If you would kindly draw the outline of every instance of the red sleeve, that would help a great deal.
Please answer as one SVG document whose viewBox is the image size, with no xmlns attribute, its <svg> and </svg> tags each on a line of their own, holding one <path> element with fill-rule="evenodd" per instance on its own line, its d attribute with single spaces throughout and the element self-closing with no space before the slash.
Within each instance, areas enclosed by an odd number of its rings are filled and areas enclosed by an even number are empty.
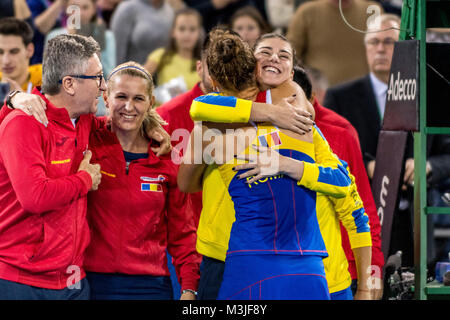
<svg viewBox="0 0 450 320">
<path fill-rule="evenodd" d="M 86 195 L 92 183 L 90 176 L 87 172 L 81 171 L 73 175 L 54 179 L 50 179 L 47 175 L 46 162 L 43 150 L 44 144 L 43 133 L 40 127 L 45 128 L 33 118 L 26 115 L 19 115 L 7 123 L 2 125 L 3 127 L 0 131 L 0 160 L 4 166 L 10 179 L 12 186 L 23 209 L 29 212 L 39 214 L 66 205 L 82 196 Z"/>
<path fill-rule="evenodd" d="M 0 124 L 1 124 L 8 114 L 12 112 L 13 110 L 14 109 L 10 109 L 6 104 L 6 102 L 5 102 L 0 110 Z"/>
<path fill-rule="evenodd" d="M 175 267 L 182 290 L 187 289 L 197 290 L 200 273 L 199 269 L 201 260 L 201 256 L 196 252 L 196 230 L 194 223 L 193 211 L 190 207 L 185 193 L 180 192 L 176 185 L 176 174 L 171 178 L 175 183 L 169 187 L 169 192 L 166 198 L 167 204 L 168 236 L 168 250 L 170 254 L 174 259 L 173 263 Z"/>
<path fill-rule="evenodd" d="M 355 177 L 355 181 L 358 191 L 363 202 L 365 210 L 369 218 L 369 222 L 371 231 L 372 243 L 372 264 L 382 268 L 384 264 L 384 258 L 381 249 L 381 227 L 374 200 L 362 157 L 360 146 L 358 142 L 354 139 L 350 141 L 345 142 L 346 150 L 346 157 L 342 157 L 343 160 L 347 161 L 351 172 Z M 343 246 L 347 256 L 348 260 L 352 262 L 350 266 L 352 278 L 356 278 L 356 268 L 354 264 L 354 259 L 345 230 L 341 225 L 341 229 L 343 236 Z"/>
<path fill-rule="evenodd" d="M 167 111 L 168 107 L 169 107 L 170 101 L 169 101 L 166 108 L 166 105 L 163 105 L 157 108 L 156 107 L 156 111 L 161 117 L 161 118 L 167 122 L 167 125 L 163 126 L 163 127 L 169 135 L 172 135 L 173 130 L 174 126 L 172 126 L 172 120 L 170 116 L 170 112 Z"/>
</svg>

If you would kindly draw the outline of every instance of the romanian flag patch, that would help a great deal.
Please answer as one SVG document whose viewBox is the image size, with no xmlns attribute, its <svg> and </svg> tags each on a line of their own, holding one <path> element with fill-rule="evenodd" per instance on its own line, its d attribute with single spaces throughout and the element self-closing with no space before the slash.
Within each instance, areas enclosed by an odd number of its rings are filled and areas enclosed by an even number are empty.
<svg viewBox="0 0 450 320">
<path fill-rule="evenodd" d="M 141 191 L 161 192 L 163 191 L 162 186 L 161 184 L 155 183 L 141 183 Z"/>
<path fill-rule="evenodd" d="M 281 141 L 279 133 L 279 131 L 275 131 L 268 134 L 258 136 L 258 138 L 260 145 L 266 147 L 270 148 L 281 145 L 282 144 Z"/>
</svg>

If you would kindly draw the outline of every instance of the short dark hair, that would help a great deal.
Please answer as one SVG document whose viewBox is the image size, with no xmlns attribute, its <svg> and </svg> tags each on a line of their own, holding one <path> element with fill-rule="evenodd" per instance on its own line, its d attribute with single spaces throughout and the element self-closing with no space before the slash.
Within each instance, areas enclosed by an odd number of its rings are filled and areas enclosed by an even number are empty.
<svg viewBox="0 0 450 320">
<path fill-rule="evenodd" d="M 34 32 L 30 25 L 26 22 L 22 20 L 16 18 L 10 17 L 5 18 L 0 18 L 0 35 L 12 35 L 21 37 L 24 44 L 26 46 L 31 43 L 33 38 Z"/>
<path fill-rule="evenodd" d="M 302 88 L 305 93 L 307 99 L 310 100 L 312 96 L 312 84 L 310 79 L 306 71 L 301 67 L 295 64 L 294 69 L 294 73 L 293 80 Z"/>
</svg>

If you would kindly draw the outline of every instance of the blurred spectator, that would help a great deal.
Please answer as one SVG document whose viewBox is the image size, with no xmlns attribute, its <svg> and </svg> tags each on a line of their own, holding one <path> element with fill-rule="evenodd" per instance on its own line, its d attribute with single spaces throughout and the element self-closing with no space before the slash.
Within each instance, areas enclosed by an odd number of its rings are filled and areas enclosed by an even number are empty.
<svg viewBox="0 0 450 320">
<path fill-rule="evenodd" d="M 31 61 L 32 64 L 42 63 L 44 44 L 46 35 L 50 30 L 56 26 L 60 26 L 59 20 L 61 16 L 66 10 L 67 0 L 55 0 L 51 3 L 46 0 L 27 0 L 27 3 L 32 14 L 34 34 L 33 42 L 35 47 L 35 51 Z"/>
<path fill-rule="evenodd" d="M 116 65 L 116 46 L 114 34 L 111 30 L 108 30 L 104 22 L 97 15 L 96 0 L 68 0 L 68 7 L 72 6 L 76 6 L 80 8 L 80 26 L 69 24 L 64 28 L 58 28 L 51 31 L 46 35 L 45 43 L 60 34 L 78 34 L 88 36 L 92 36 L 100 46 L 101 50 L 101 58 L 104 75 L 107 76 Z M 107 111 L 103 98 L 103 96 L 100 96 L 96 114 L 99 116 L 105 115 Z"/>
<path fill-rule="evenodd" d="M 264 19 L 260 13 L 256 8 L 251 6 L 247 6 L 240 9 L 236 11 L 230 19 L 230 28 L 239 34 L 241 38 L 249 44 L 252 49 L 257 39 L 263 34 L 271 32 L 271 27 Z"/>
<path fill-rule="evenodd" d="M 403 3 L 403 0 L 373 0 L 379 2 L 380 4 L 383 8 L 386 13 L 392 13 L 401 16 L 401 11 Z"/>
<path fill-rule="evenodd" d="M 294 0 L 265 0 L 265 5 L 267 12 L 268 20 L 271 26 L 275 28 L 275 32 L 285 34 L 290 21 L 294 13 L 297 6 L 295 5 Z"/>
<path fill-rule="evenodd" d="M 176 11 L 177 11 L 186 7 L 186 5 L 183 0 L 167 0 L 168 4 Z"/>
<path fill-rule="evenodd" d="M 206 32 L 208 32 L 215 26 L 223 24 L 228 24 L 231 17 L 237 10 L 246 6 L 253 6 L 259 10 L 263 17 L 263 18 L 267 20 L 267 16 L 266 14 L 264 0 L 184 0 L 185 4 L 199 11 L 203 18 L 203 24 Z"/>
<path fill-rule="evenodd" d="M 108 28 L 110 27 L 110 23 L 111 17 L 113 14 L 118 5 L 122 0 L 98 0 L 97 3 L 97 7 L 100 14 L 103 20 Z"/>
<path fill-rule="evenodd" d="M 356 80 L 333 87 L 328 90 L 325 97 L 324 105 L 348 119 L 357 130 L 360 138 L 361 147 L 369 178 L 373 177 L 379 132 L 380 132 L 384 113 L 387 87 L 394 46 L 394 42 L 398 40 L 399 36 L 399 30 L 393 29 L 376 33 L 367 33 L 364 40 L 368 65 L 369 65 L 370 73 L 363 77 Z M 381 29 L 394 28 L 400 28 L 400 17 L 390 14 L 385 14 L 381 16 Z"/>
<path fill-rule="evenodd" d="M 120 3 L 113 14 L 111 22 L 111 28 L 116 38 L 117 62 L 119 64 L 132 60 L 141 64 L 145 64 L 148 54 L 158 48 L 166 46 L 170 38 L 170 30 L 174 16 L 174 11 L 172 7 L 163 0 L 128 0 Z"/>
<path fill-rule="evenodd" d="M 42 77 L 42 64 L 30 65 L 30 59 L 33 54 L 34 48 L 32 41 L 33 35 L 33 29 L 24 21 L 12 17 L 0 19 L 0 76 L 1 82 L 9 84 L 9 91 L 19 90 L 20 91 L 31 92 L 33 87 L 41 85 Z"/>
<path fill-rule="evenodd" d="M 311 82 L 312 88 L 312 94 L 313 98 L 317 99 L 320 105 L 323 105 L 324 98 L 327 90 L 328 88 L 328 81 L 323 73 L 319 70 L 314 68 L 306 67 L 305 70 Z"/>
<path fill-rule="evenodd" d="M 18 19 L 25 20 L 31 17 L 31 13 L 25 0 L 1 0 L 0 3 L 0 18 L 7 17 L 14 17 Z"/>
<path fill-rule="evenodd" d="M 300 5 L 292 18 L 288 28 L 287 37 L 293 44 L 297 52 L 297 56 L 303 65 L 318 69 L 325 73 L 330 85 L 334 85 L 360 77 L 369 72 L 364 51 L 364 34 L 354 30 L 345 23 L 339 9 L 339 0 L 318 0 L 306 2 Z M 369 16 L 367 10 L 369 6 L 382 10 L 379 4 L 373 1 L 355 0 L 342 0 L 342 9 L 344 17 L 352 27 L 361 30 L 366 30 L 366 24 L 373 15 Z"/>
<path fill-rule="evenodd" d="M 49 40 L 61 34 L 79 34 L 87 36 L 91 36 L 99 43 L 101 50 L 101 58 L 104 74 L 107 76 L 116 65 L 116 49 L 115 40 L 113 32 L 107 29 L 103 21 L 97 17 L 96 8 L 96 0 L 68 0 L 68 6 L 78 6 L 80 9 L 80 25 L 78 26 L 69 24 L 64 28 L 57 28 L 48 33 L 45 40 L 45 44 Z"/>
<path fill-rule="evenodd" d="M 200 59 L 200 55 L 203 35 L 202 24 L 202 19 L 199 13 L 195 9 L 189 8 L 184 8 L 176 12 L 171 31 L 170 42 L 166 48 L 159 48 L 151 53 L 148 57 L 145 67 L 152 75 L 156 75 L 156 87 L 155 94 L 158 104 L 165 102 L 173 98 L 177 95 L 192 89 L 200 79 L 196 70 L 196 61 Z M 168 83 L 177 77 L 177 89 L 173 88 L 171 93 L 168 93 L 167 99 L 160 98 L 158 92 L 161 86 Z"/>
</svg>

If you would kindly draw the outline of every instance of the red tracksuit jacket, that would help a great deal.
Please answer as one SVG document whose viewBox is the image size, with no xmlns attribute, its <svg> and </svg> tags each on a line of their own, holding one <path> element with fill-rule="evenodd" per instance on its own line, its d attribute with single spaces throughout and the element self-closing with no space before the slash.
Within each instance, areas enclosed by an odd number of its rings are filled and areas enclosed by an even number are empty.
<svg viewBox="0 0 450 320">
<path fill-rule="evenodd" d="M 91 115 L 81 115 L 74 128 L 66 109 L 55 108 L 36 88 L 33 93 L 41 96 L 47 104 L 46 112 L 49 122 L 47 129 L 31 117 L 19 111 L 12 111 L 4 105 L 0 117 L 3 121 L 0 126 L 0 278 L 29 285 L 51 289 L 61 289 L 83 278 L 83 253 L 89 241 L 89 231 L 86 218 L 87 206 L 87 194 L 92 184 L 91 176 L 85 171 L 77 172 L 87 146 L 93 118 Z"/>
<path fill-rule="evenodd" d="M 172 256 L 182 289 L 196 289 L 199 278 L 199 268 L 201 257 L 195 250 L 196 236 L 192 209 L 187 205 L 186 196 L 177 189 L 177 168 L 168 156 L 159 158 L 149 149 L 149 158 L 131 161 L 127 172 L 122 148 L 115 134 L 104 128 L 91 132 L 90 147 L 93 153 L 92 163 L 99 163 L 101 167 L 102 180 L 98 190 L 88 193 L 88 221 L 92 230 L 91 241 L 85 255 L 85 268 L 89 271 L 107 273 L 119 273 L 139 275 L 170 276 L 167 266 L 166 247 Z"/>
</svg>

